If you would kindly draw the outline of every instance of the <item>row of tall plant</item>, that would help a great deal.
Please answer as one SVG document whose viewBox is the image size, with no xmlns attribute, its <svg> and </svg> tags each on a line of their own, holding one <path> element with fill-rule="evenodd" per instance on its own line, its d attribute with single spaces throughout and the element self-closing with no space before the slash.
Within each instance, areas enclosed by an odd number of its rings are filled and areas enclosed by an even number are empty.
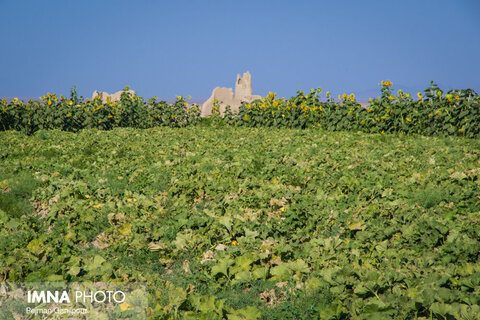
<svg viewBox="0 0 480 320">
<path fill-rule="evenodd" d="M 381 96 L 374 99 L 369 99 L 368 105 L 362 105 L 356 99 L 354 94 L 341 94 L 336 101 L 330 92 L 326 92 L 326 99 L 320 96 L 322 89 L 311 89 L 310 93 L 306 94 L 302 91 L 298 91 L 296 96 L 289 99 L 279 98 L 272 92 L 265 98 L 244 104 L 240 108 L 238 115 L 234 115 L 230 112 L 225 112 L 223 124 L 258 127 L 321 128 L 330 131 L 358 131 L 370 133 L 389 133 L 414 135 L 419 134 L 431 136 L 436 135 L 454 135 L 474 138 L 480 136 L 480 96 L 473 90 L 451 90 L 445 92 L 432 82 L 430 87 L 418 94 L 415 100 L 411 95 L 400 90 L 395 94 L 392 88 L 392 82 L 387 80 L 380 83 Z"/>
<path fill-rule="evenodd" d="M 148 128 L 158 126 L 180 127 L 202 123 L 255 127 L 321 128 L 328 131 L 358 131 L 370 133 L 389 133 L 415 135 L 454 135 L 474 138 L 480 136 L 480 97 L 473 89 L 444 91 L 432 82 L 430 87 L 419 93 L 414 97 L 400 90 L 394 93 L 392 81 L 387 80 L 379 83 L 381 94 L 378 98 L 370 99 L 368 105 L 363 105 L 358 102 L 354 94 L 339 95 L 337 101 L 329 91 L 325 98 L 321 96 L 322 88 L 312 89 L 307 95 L 302 90 L 289 99 L 277 98 L 277 94 L 270 92 L 266 97 L 241 105 L 238 113 L 232 113 L 228 107 L 222 113 L 218 100 L 214 104 L 213 111 L 209 120 L 200 118 L 200 107 L 196 105 L 189 105 L 184 97 L 178 96 L 174 104 L 169 104 L 154 97 L 147 101 L 138 96 L 132 96 L 127 93 L 128 86 L 122 95 L 120 101 L 103 103 L 100 98 L 88 99 L 79 98 L 74 87 L 69 98 L 48 93 L 38 101 L 31 100 L 26 103 L 17 99 L 10 102 L 4 99 L 0 103 L 0 130 L 18 130 L 30 134 L 40 129 L 58 129 L 66 131 L 76 131 L 86 128 L 96 128 L 106 130 L 118 127 Z"/>
<path fill-rule="evenodd" d="M 74 86 L 68 98 L 49 93 L 38 100 L 31 100 L 27 102 L 18 99 L 14 99 L 10 102 L 4 99 L 0 103 L 0 130 L 16 130 L 31 134 L 42 129 L 59 129 L 63 131 L 69 131 L 76 132 L 82 129 L 95 128 L 107 130 L 117 127 L 149 128 L 158 126 L 183 127 L 197 122 L 200 116 L 199 106 L 189 106 L 184 97 L 178 96 L 174 103 L 169 104 L 164 101 L 157 101 L 157 97 L 153 97 L 145 102 L 142 97 L 132 95 L 127 92 L 129 88 L 126 86 L 119 102 L 108 100 L 104 103 L 99 96 L 92 99 L 84 99 L 78 95 Z"/>
</svg>

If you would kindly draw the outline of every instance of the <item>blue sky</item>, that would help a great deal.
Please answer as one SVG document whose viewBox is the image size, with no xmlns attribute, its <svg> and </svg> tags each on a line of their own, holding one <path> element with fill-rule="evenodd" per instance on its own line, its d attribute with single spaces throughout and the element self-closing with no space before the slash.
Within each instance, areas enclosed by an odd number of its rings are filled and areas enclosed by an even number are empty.
<svg viewBox="0 0 480 320">
<path fill-rule="evenodd" d="M 79 93 L 87 97 L 95 90 L 114 92 L 128 85 L 143 97 L 173 98 L 176 94 L 206 99 L 215 86 L 234 87 L 236 74 L 248 71 L 252 74 L 254 94 L 266 95 L 270 90 L 288 98 L 299 90 L 321 87 L 334 93 L 355 93 L 362 98 L 372 96 L 378 93 L 378 82 L 388 79 L 394 82 L 394 89 L 403 89 L 412 93 L 426 88 L 432 79 L 443 88 L 473 89 L 480 93 L 480 1 L 474 0 L 334 1 L 242 1 L 218 0 L 162 1 L 52 0 L 48 1 L 28 0 L 0 0 L 0 40 L 0 97 L 37 97 L 50 92 L 67 95 L 73 85 L 77 85 Z"/>
</svg>

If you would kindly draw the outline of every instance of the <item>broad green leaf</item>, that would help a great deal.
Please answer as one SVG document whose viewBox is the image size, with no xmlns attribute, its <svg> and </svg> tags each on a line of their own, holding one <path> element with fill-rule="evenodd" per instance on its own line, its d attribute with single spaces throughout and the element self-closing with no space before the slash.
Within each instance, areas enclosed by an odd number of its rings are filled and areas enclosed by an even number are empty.
<svg viewBox="0 0 480 320">
<path fill-rule="evenodd" d="M 361 230 L 365 229 L 366 225 L 362 222 L 358 221 L 354 222 L 353 222 L 348 225 L 349 230 L 355 231 L 357 230 Z"/>
<path fill-rule="evenodd" d="M 252 231 L 246 228 L 245 229 L 245 237 L 250 238 L 254 238 L 258 236 L 260 234 L 256 231 Z"/>
<path fill-rule="evenodd" d="M 354 292 L 356 294 L 360 296 L 363 296 L 371 293 L 371 292 L 367 287 L 360 285 L 359 285 L 355 287 Z"/>
<path fill-rule="evenodd" d="M 266 267 L 257 267 L 259 268 L 255 268 L 252 272 L 253 279 L 257 280 L 260 279 L 266 279 L 268 275 L 268 268 Z"/>
<path fill-rule="evenodd" d="M 252 279 L 252 275 L 250 272 L 246 271 L 243 271 L 236 273 L 234 278 L 232 282 L 232 284 L 237 284 L 247 283 L 251 281 Z"/>
<path fill-rule="evenodd" d="M 219 259 L 216 264 L 212 267 L 211 272 L 212 276 L 214 277 L 218 274 L 222 274 L 226 276 L 229 276 L 229 272 L 228 271 L 229 267 L 233 265 L 234 264 L 234 260 L 229 258 L 222 258 L 224 259 Z"/>
<path fill-rule="evenodd" d="M 131 234 L 131 229 L 132 225 L 129 223 L 124 223 L 122 227 L 119 230 L 120 234 L 125 235 L 123 236 L 127 236 Z"/>
<path fill-rule="evenodd" d="M 452 173 L 449 177 L 452 179 L 457 180 L 463 180 L 467 178 L 467 175 L 465 173 L 461 172 L 456 172 Z"/>
<path fill-rule="evenodd" d="M 45 251 L 44 243 L 42 239 L 37 238 L 29 242 L 30 243 L 26 246 L 29 250 L 31 252 L 36 255 L 38 255 Z"/>
<path fill-rule="evenodd" d="M 93 261 L 91 265 L 90 264 L 91 268 L 97 268 L 101 266 L 101 264 L 107 261 L 101 256 L 97 255 L 95 255 L 93 259 Z"/>
<path fill-rule="evenodd" d="M 450 312 L 452 312 L 452 307 L 448 304 L 441 303 L 437 302 L 434 302 L 430 307 L 430 311 L 434 313 L 434 314 L 442 317 L 446 317 L 449 315 L 454 315 Z"/>
<path fill-rule="evenodd" d="M 76 276 L 80 273 L 81 269 L 81 268 L 77 266 L 74 266 L 69 269 L 68 274 L 73 275 L 71 276 Z"/>
<path fill-rule="evenodd" d="M 270 273 L 273 275 L 272 280 L 279 281 L 287 280 L 289 279 L 291 275 L 291 271 L 288 264 L 287 263 L 283 263 L 270 269 Z"/>
<path fill-rule="evenodd" d="M 233 268 L 232 269 L 232 273 L 235 273 L 241 271 L 249 271 L 251 267 L 250 266 L 256 259 L 250 254 L 246 254 L 235 258 L 235 264 Z"/>
<path fill-rule="evenodd" d="M 299 259 L 297 260 L 289 263 L 289 268 L 297 274 L 303 273 L 305 274 L 310 272 L 310 270 L 308 265 L 303 259 Z"/>
<path fill-rule="evenodd" d="M 227 228 L 227 230 L 231 231 L 232 222 L 232 218 L 229 216 L 222 216 L 218 218 L 218 222 Z"/>
<path fill-rule="evenodd" d="M 261 315 L 261 311 L 256 308 L 257 307 L 251 306 L 249 306 L 244 308 L 235 310 L 231 313 L 226 316 L 230 320 L 253 320 L 260 319 Z"/>
<path fill-rule="evenodd" d="M 46 280 L 49 282 L 60 282 L 64 280 L 63 276 L 61 275 L 55 274 L 51 274 L 53 275 L 49 275 Z"/>
</svg>

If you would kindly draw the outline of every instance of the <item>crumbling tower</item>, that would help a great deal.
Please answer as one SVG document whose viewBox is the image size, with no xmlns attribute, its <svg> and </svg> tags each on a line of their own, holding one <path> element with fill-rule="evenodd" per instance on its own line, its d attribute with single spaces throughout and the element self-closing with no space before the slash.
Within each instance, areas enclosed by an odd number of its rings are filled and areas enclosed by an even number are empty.
<svg viewBox="0 0 480 320">
<path fill-rule="evenodd" d="M 252 95 L 252 87 L 251 76 L 249 72 L 248 71 L 243 74 L 242 78 L 238 73 L 235 88 L 235 98 L 240 100 L 247 97 L 251 97 Z"/>
</svg>

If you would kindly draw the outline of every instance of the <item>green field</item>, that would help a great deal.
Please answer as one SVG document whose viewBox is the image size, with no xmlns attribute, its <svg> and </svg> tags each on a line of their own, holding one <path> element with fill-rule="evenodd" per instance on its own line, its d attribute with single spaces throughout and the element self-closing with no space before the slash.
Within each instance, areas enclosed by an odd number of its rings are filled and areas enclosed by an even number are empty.
<svg viewBox="0 0 480 320">
<path fill-rule="evenodd" d="M 184 128 L 159 127 L 150 129 L 115 128 L 109 131 L 90 129 L 76 133 L 40 130 L 30 136 L 14 131 L 0 131 L 0 281 L 20 282 L 41 281 L 145 281 L 149 291 L 149 316 L 157 319 L 480 319 L 480 141 L 458 137 L 432 137 L 266 128 L 188 126 Z"/>
</svg>

